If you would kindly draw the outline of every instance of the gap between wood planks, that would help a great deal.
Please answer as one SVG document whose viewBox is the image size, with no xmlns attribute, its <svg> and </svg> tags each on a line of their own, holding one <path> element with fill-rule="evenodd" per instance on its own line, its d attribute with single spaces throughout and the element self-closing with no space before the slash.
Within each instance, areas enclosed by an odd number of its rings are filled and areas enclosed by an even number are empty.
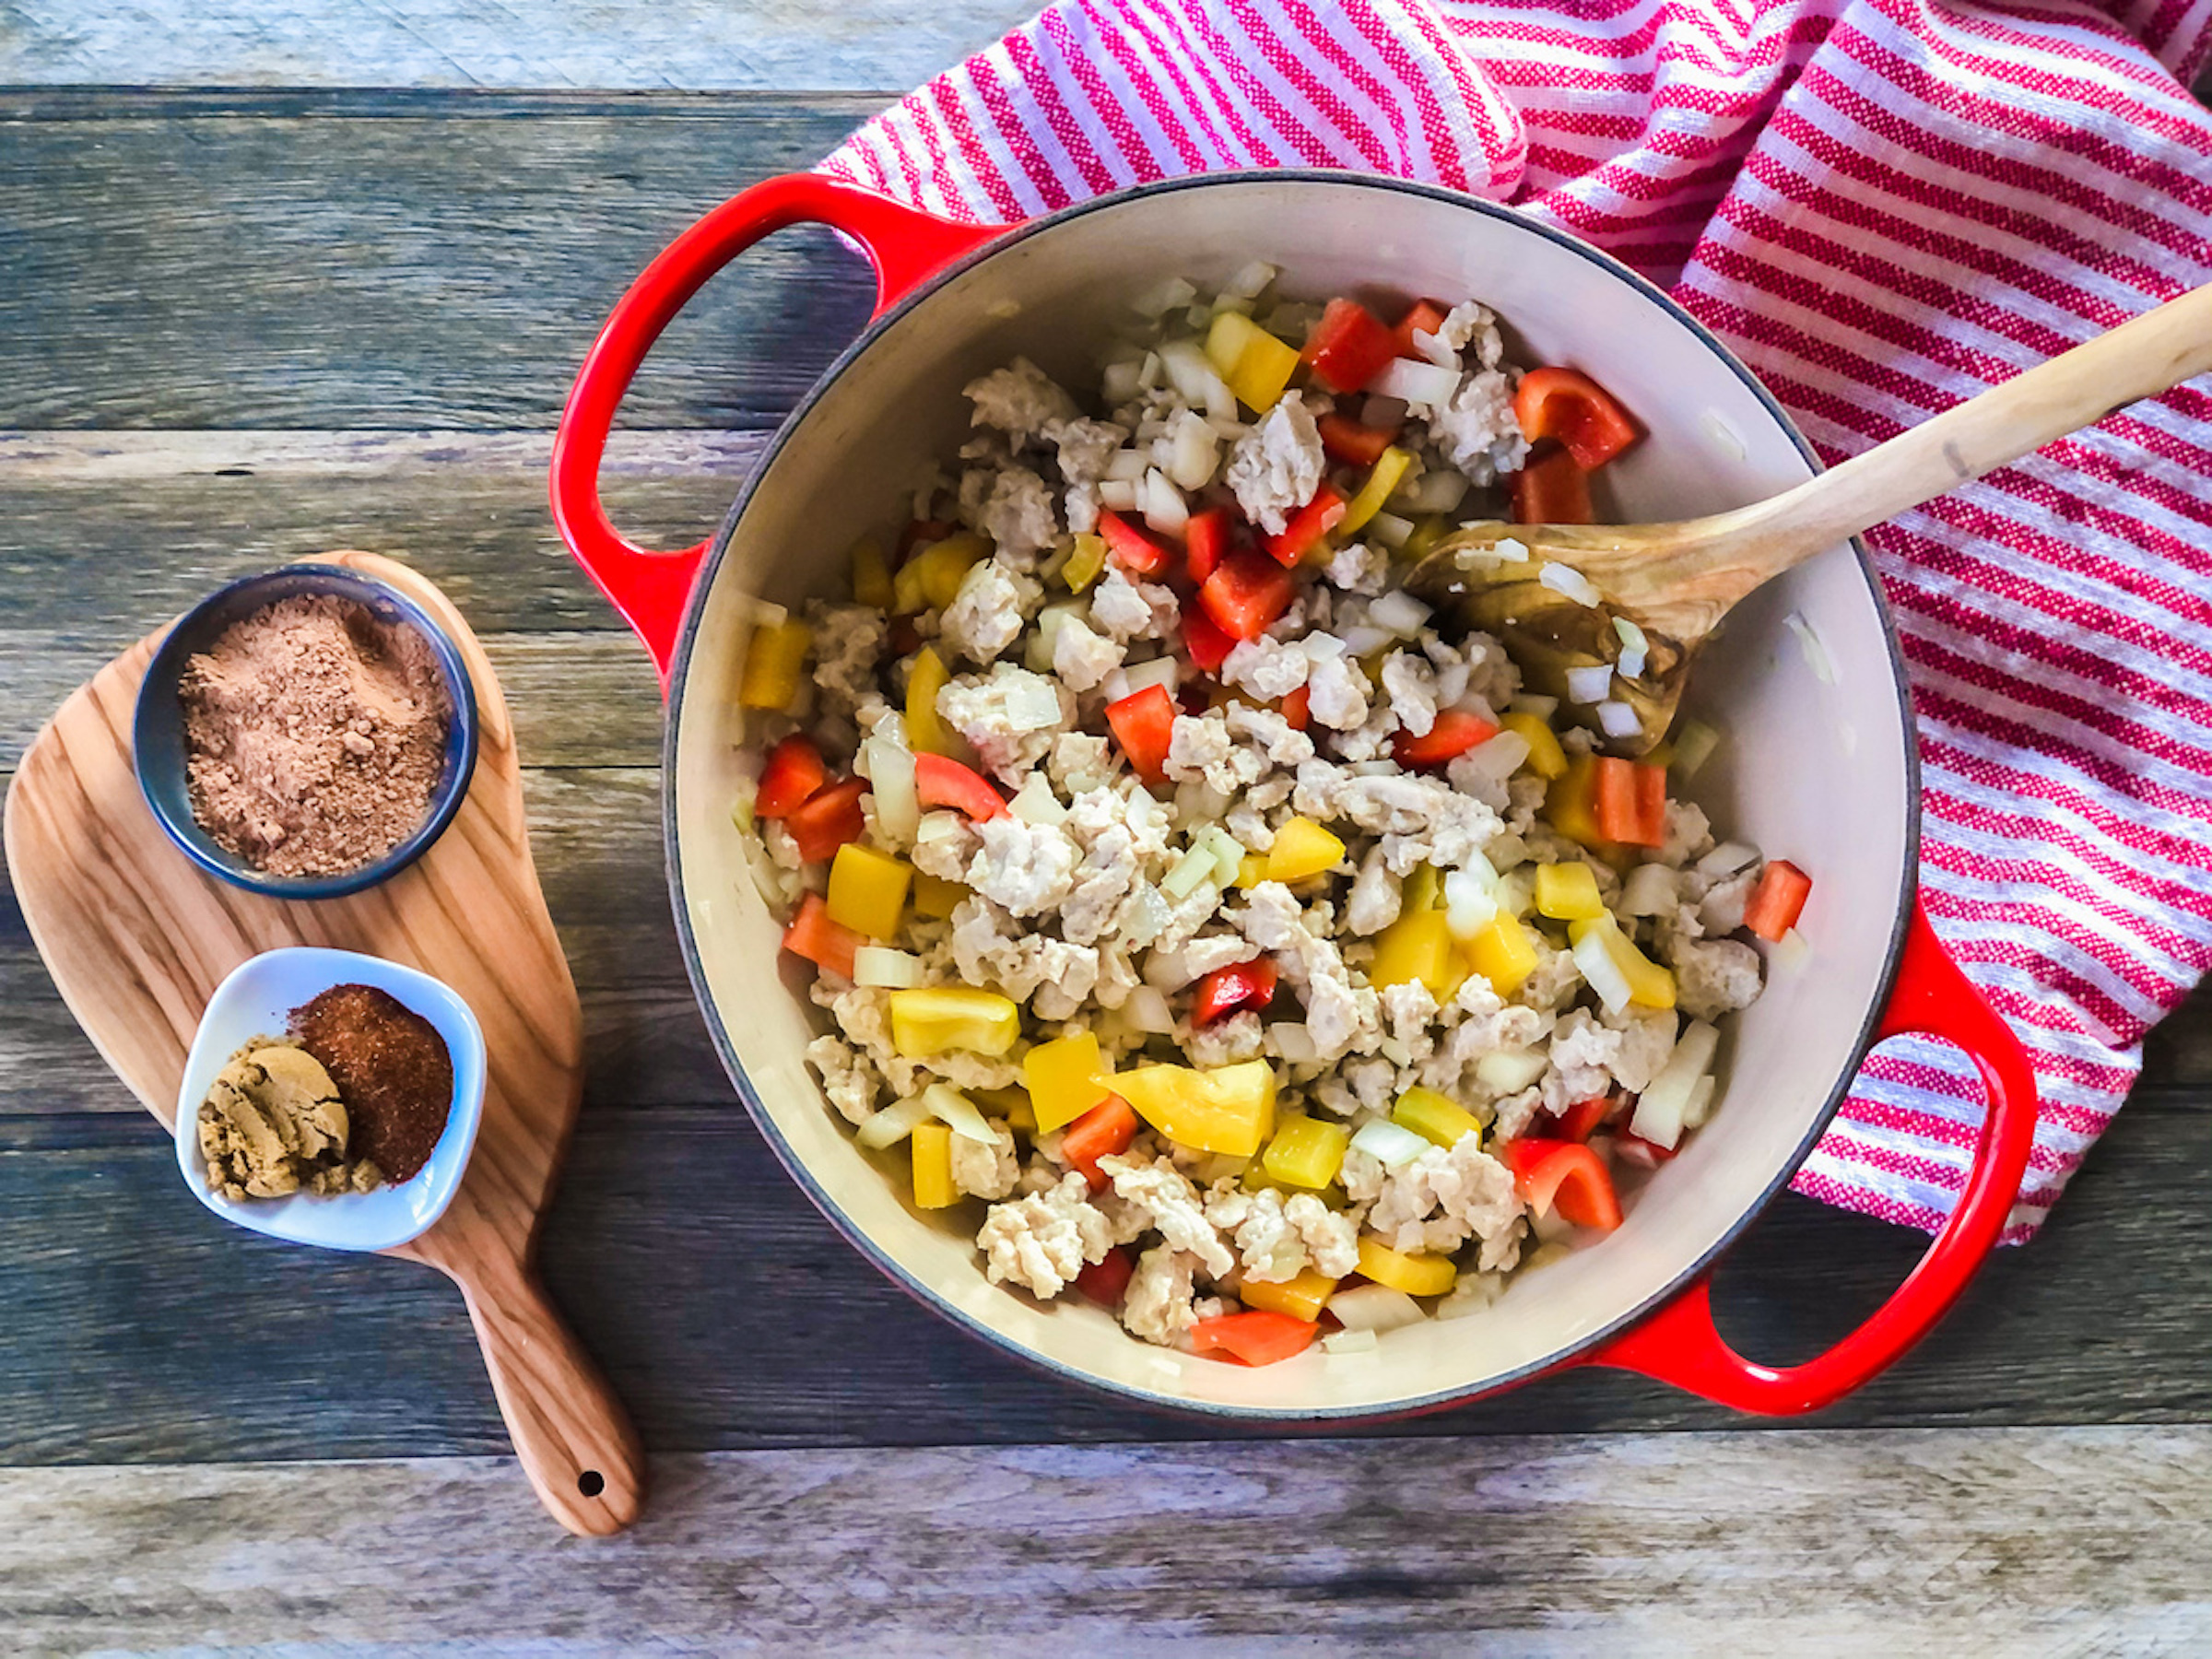
<svg viewBox="0 0 2212 1659">
<path fill-rule="evenodd" d="M 2212 1533 L 2195 1523 L 2212 1471 L 2212 1429 L 2063 1429 L 1501 1438 L 1449 1444 L 1363 1441 L 730 1453 L 654 1459 L 654 1502 L 632 1532 L 583 1543 L 553 1533 L 504 1459 L 20 1471 L 0 1474 L 0 1625 L 38 1651 L 276 1643 L 297 1656 L 390 1652 L 429 1636 L 471 1653 L 513 1652 L 544 1638 L 574 1655 L 692 1652 L 1032 1653 L 1039 1651 L 1230 1653 L 1314 1651 L 1708 1653 L 1724 1630 L 1728 1650 L 1771 1655 L 2202 1651 L 2212 1639 Z"/>
</svg>

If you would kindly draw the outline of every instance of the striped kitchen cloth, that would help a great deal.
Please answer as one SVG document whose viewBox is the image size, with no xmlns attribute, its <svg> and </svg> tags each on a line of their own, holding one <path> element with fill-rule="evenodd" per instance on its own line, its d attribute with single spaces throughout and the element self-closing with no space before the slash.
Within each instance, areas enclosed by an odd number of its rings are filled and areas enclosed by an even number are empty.
<svg viewBox="0 0 2212 1659">
<path fill-rule="evenodd" d="M 2183 90 L 2212 43 L 2212 0 L 2025 0 L 2014 5 L 1895 0 L 1596 0 L 1570 6 L 1471 0 L 1066 0 L 872 120 L 824 163 L 827 171 L 959 219 L 1012 221 L 1137 182 L 1224 167 L 1327 165 L 1432 180 L 1514 205 L 1585 237 L 1663 284 L 1749 362 L 1831 464 L 2212 276 L 2212 120 Z M 2029 1237 L 2124 1099 L 2140 1066 L 2142 1036 L 2212 964 L 2212 388 L 2195 382 L 1877 530 L 1869 539 L 1895 613 L 1915 694 L 1925 792 L 1921 893 L 1939 935 L 2029 1046 L 2043 1100 L 2028 1180 L 2006 1238 Z M 1795 1187 L 1828 1203 L 1934 1230 L 1960 1191 L 1983 1113 L 1978 1085 L 1947 1047 L 1897 1041 L 1872 1058 Z"/>
</svg>

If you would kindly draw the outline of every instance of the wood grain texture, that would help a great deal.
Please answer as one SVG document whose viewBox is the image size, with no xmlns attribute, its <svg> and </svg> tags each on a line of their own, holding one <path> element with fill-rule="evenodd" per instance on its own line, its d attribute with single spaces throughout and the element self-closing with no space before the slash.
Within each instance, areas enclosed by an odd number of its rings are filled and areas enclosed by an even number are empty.
<svg viewBox="0 0 2212 1659">
<path fill-rule="evenodd" d="M 655 1512 L 622 1538 L 584 1548 L 531 1539 L 519 1495 L 483 1460 L 0 1473 L 0 1619 L 20 1652 L 268 1646 L 302 1659 L 406 1653 L 521 1653 L 1222 1654 L 1324 1653 L 1819 1656 L 2201 1653 L 2212 1639 L 2212 1535 L 2196 1523 L 2212 1469 L 2212 1429 L 1500 1439 L 1441 1445 L 1359 1443 L 729 1454 L 661 1459 Z"/>
<path fill-rule="evenodd" d="M 282 0 L 275 4 L 171 6 L 154 0 L 13 0 L 0 8 L 0 82 L 165 87 L 281 85 L 292 87 L 821 88 L 878 88 L 900 93 L 983 45 L 1036 9 L 1030 0 L 946 0 L 920 8 L 891 0 L 850 0 L 830 9 L 800 0 L 541 0 L 524 14 L 494 0 L 441 0 L 437 5 L 374 0 Z"/>
<path fill-rule="evenodd" d="M 527 836 L 517 751 L 498 679 L 457 610 L 421 575 L 371 553 L 328 556 L 390 584 L 427 610 L 458 645 L 476 689 L 479 754 L 466 798 L 446 831 L 413 865 L 362 893 L 308 903 L 242 891 L 197 871 L 170 841 L 140 796 L 129 755 L 131 714 L 160 630 L 134 645 L 69 698 L 20 762 L 7 794 L 6 836 L 8 876 L 29 933 L 64 998 L 102 1058 L 164 1127 L 173 1123 L 187 1051 L 209 994 L 234 966 L 261 951 L 294 943 L 334 946 L 399 960 L 436 975 L 468 1004 L 484 1029 L 488 1074 L 481 1124 L 467 1171 L 448 1209 L 425 1234 L 391 1253 L 436 1266 L 463 1288 L 516 1451 L 546 1506 L 572 1531 L 604 1534 L 634 1520 L 642 1494 L 642 1453 L 618 1402 L 547 1300 L 531 1263 L 538 1218 L 548 1200 L 581 1095 L 582 1021 L 576 993 L 537 886 Z"/>
</svg>

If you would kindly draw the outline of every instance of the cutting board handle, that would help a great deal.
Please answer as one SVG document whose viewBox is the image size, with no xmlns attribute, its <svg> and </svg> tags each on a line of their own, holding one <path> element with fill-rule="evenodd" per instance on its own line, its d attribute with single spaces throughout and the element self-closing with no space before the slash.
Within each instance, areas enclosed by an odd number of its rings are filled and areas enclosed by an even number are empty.
<svg viewBox="0 0 2212 1659">
<path fill-rule="evenodd" d="M 608 1535 L 629 1525 L 641 1512 L 646 1482 L 642 1445 L 611 1387 L 554 1308 L 535 1273 L 507 1252 L 489 1252 L 461 1261 L 437 1261 L 464 1294 L 515 1451 L 544 1507 L 568 1530 L 584 1535 Z"/>
</svg>

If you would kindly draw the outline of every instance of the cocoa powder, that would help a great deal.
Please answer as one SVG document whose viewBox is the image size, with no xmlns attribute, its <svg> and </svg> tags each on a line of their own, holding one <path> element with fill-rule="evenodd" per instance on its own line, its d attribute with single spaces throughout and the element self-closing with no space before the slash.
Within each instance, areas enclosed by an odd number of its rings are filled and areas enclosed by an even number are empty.
<svg viewBox="0 0 2212 1659">
<path fill-rule="evenodd" d="M 418 629 L 383 622 L 359 603 L 329 594 L 287 597 L 230 625 L 206 653 L 192 655 L 180 677 L 192 807 L 197 822 L 219 845 L 265 873 L 287 877 L 331 876 L 357 869 L 391 851 L 424 822 L 442 764 L 446 733 L 453 712 L 431 645 Z"/>
</svg>

